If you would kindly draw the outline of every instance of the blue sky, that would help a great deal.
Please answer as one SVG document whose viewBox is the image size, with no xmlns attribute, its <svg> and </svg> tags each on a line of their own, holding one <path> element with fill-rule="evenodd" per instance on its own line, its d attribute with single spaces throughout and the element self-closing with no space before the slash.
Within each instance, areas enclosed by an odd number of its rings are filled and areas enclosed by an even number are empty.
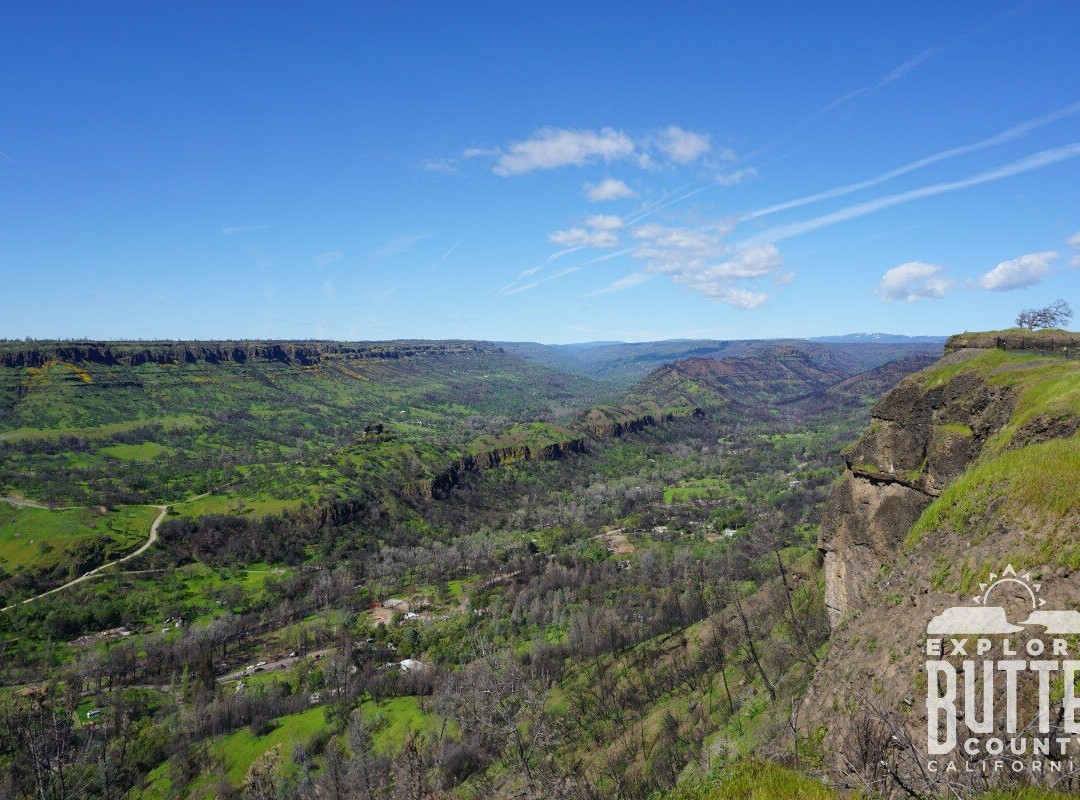
<svg viewBox="0 0 1080 800">
<path fill-rule="evenodd" d="M 243 3 L 103 4 L 6 3 L 0 11 L 0 271 L 3 288 L 0 336 L 142 338 L 469 338 L 550 342 L 796 336 L 872 331 L 924 334 L 1007 327 L 1018 309 L 1063 297 L 1080 305 L 1080 12 L 1072 0 L 1024 2 L 661 4 Z"/>
</svg>

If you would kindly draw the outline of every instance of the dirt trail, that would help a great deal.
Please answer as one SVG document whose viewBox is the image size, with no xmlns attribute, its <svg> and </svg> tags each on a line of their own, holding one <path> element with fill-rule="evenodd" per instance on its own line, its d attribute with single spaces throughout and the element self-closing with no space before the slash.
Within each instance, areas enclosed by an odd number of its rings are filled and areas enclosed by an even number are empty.
<svg viewBox="0 0 1080 800">
<path fill-rule="evenodd" d="M 101 565 L 64 584 L 32 597 L 0 609 L 0 612 L 8 610 L 18 605 L 32 602 L 43 597 L 60 591 L 94 577 L 104 570 L 115 565 L 123 563 L 142 554 L 156 542 L 158 537 L 158 528 L 171 505 L 177 505 L 201 499 L 234 484 L 228 485 L 209 490 L 193 497 L 175 503 L 163 505 L 153 505 L 161 511 L 152 524 L 148 539 L 144 544 L 134 551 L 123 557 Z M 34 501 L 8 496 L 0 496 L 0 501 L 18 506 L 51 510 L 69 510 L 80 506 L 51 507 Z"/>
<path fill-rule="evenodd" d="M 33 501 L 15 497 L 7 496 L 0 497 L 0 501 L 5 502 L 12 505 L 31 508 L 44 509 L 49 509 L 49 506 Z"/>
<path fill-rule="evenodd" d="M 158 528 L 165 516 L 169 507 L 168 505 L 154 505 L 159 509 L 159 513 L 152 524 L 147 541 L 136 550 L 118 559 L 103 564 L 64 584 L 15 604 L 4 607 L 1 611 L 6 611 L 20 604 L 26 604 L 46 596 L 63 590 L 92 578 L 102 571 L 115 565 L 123 563 L 140 555 L 150 548 L 158 539 Z M 31 507 L 45 507 L 25 502 L 14 502 L 14 498 L 4 498 L 7 502 L 12 502 L 17 505 L 27 505 Z"/>
</svg>

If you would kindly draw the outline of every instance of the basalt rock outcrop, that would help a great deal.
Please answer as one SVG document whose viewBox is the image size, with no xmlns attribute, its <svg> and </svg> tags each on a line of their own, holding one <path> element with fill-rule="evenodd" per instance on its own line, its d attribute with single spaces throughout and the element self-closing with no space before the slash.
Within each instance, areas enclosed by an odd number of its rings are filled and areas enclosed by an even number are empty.
<svg viewBox="0 0 1080 800">
<path fill-rule="evenodd" d="M 143 364 L 246 363 L 250 361 L 266 361 L 303 366 L 314 366 L 329 360 L 389 360 L 422 357 L 432 357 L 479 352 L 503 352 L 500 348 L 485 343 L 448 341 L 444 342 L 409 341 L 366 343 L 308 341 L 221 341 L 217 342 L 47 342 L 5 343 L 0 347 L 0 366 L 10 368 L 41 367 L 56 361 L 74 364 L 92 364 L 106 366 L 138 366 Z"/>
<path fill-rule="evenodd" d="M 866 587 L 881 566 L 897 554 L 904 537 L 926 507 L 978 457 L 987 438 L 998 431 L 1008 420 L 1016 399 L 1007 387 L 989 383 L 974 375 L 962 372 L 949 380 L 927 383 L 926 373 L 918 373 L 902 381 L 871 410 L 871 424 L 861 438 L 844 452 L 846 467 L 843 477 L 830 493 L 823 514 L 819 545 L 823 552 L 826 577 L 826 604 L 833 627 L 866 606 Z M 941 366 L 961 361 L 983 351 L 963 348 L 937 363 Z"/>
<path fill-rule="evenodd" d="M 541 446 L 531 446 L 525 445 L 502 448 L 464 455 L 432 479 L 418 482 L 407 489 L 407 493 L 429 498 L 442 498 L 450 494 L 462 481 L 467 474 L 495 468 L 505 464 L 522 461 L 546 461 L 562 459 L 576 453 L 584 453 L 586 449 L 585 438 L 576 438 L 565 441 L 552 443 Z"/>
<path fill-rule="evenodd" d="M 1062 330 L 1045 330 L 1035 331 L 1020 329 L 1001 331 L 957 334 L 949 338 L 945 345 L 945 353 L 949 353 L 965 349 L 995 349 L 1059 354 L 1071 357 L 1080 357 L 1080 334 Z"/>
</svg>

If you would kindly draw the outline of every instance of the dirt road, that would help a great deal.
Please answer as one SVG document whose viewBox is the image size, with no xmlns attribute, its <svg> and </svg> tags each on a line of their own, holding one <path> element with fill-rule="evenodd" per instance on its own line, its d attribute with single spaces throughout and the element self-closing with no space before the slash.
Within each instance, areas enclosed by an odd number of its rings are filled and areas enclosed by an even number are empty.
<svg viewBox="0 0 1080 800">
<path fill-rule="evenodd" d="M 152 524 L 147 541 L 137 549 L 127 555 L 113 561 L 105 563 L 62 585 L 22 601 L 21 604 L 29 603 L 46 596 L 63 590 L 94 577 L 102 571 L 115 565 L 123 563 L 140 555 L 150 548 L 158 539 L 158 528 L 165 516 L 169 507 L 165 505 L 155 505 L 160 512 Z M 43 507 L 28 501 L 16 502 L 16 498 L 3 498 L 8 502 L 18 505 L 24 505 L 32 507 Z M 20 604 L 14 604 L 1 609 L 0 611 L 6 611 Z"/>
</svg>

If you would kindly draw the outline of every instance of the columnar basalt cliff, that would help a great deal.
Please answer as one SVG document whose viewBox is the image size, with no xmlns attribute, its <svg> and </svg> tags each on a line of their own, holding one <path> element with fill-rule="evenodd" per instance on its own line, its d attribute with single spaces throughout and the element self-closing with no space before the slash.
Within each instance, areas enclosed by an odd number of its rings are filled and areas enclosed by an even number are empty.
<svg viewBox="0 0 1080 800">
<path fill-rule="evenodd" d="M 0 347 L 0 366 L 9 368 L 40 367 L 57 361 L 75 364 L 92 364 L 110 366 L 138 366 L 143 364 L 244 363 L 251 361 L 270 361 L 303 366 L 313 366 L 332 359 L 357 360 L 427 357 L 474 352 L 502 352 L 501 348 L 479 342 L 434 342 L 414 341 L 359 343 L 313 341 L 220 341 L 214 342 L 51 342 L 4 343 Z"/>
<path fill-rule="evenodd" d="M 872 409 L 870 426 L 860 439 L 844 453 L 847 470 L 826 501 L 820 535 L 826 574 L 826 603 L 833 626 L 866 606 L 866 585 L 879 568 L 896 554 L 905 535 L 933 499 L 977 458 L 986 440 L 1008 420 L 1015 400 L 1008 388 L 990 385 L 978 377 L 964 372 L 945 382 L 928 384 L 922 372 L 903 380 Z M 941 360 L 938 365 L 960 362 L 983 351 L 963 348 Z"/>
</svg>

